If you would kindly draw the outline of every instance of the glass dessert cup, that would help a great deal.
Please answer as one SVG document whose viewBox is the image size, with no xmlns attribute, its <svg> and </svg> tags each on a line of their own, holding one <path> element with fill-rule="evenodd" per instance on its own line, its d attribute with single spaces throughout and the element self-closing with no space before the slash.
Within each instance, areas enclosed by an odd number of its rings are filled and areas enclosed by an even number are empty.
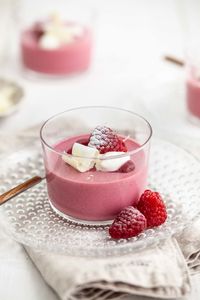
<svg viewBox="0 0 200 300">
<path fill-rule="evenodd" d="M 53 209 L 63 217 L 82 223 L 92 223 L 96 224 L 109 223 L 125 207 L 129 205 L 136 205 L 145 188 L 147 181 L 149 151 L 152 132 L 150 124 L 142 117 L 132 112 L 118 108 L 106 107 L 83 107 L 66 111 L 52 117 L 44 123 L 41 129 L 41 138 L 43 150 L 46 175 L 47 188 L 50 202 Z M 128 151 L 106 157 L 103 155 L 95 159 L 95 163 L 101 166 L 112 166 L 119 162 L 132 161 L 135 167 L 128 172 L 122 172 L 118 170 L 112 171 L 105 169 L 104 171 L 93 168 L 84 172 L 80 172 L 63 160 L 63 155 L 73 147 L 74 143 L 88 140 L 93 130 L 99 125 L 108 127 L 113 129 L 124 142 Z M 77 156 L 67 154 L 68 156 L 82 161 L 87 164 L 95 157 Z"/>
<path fill-rule="evenodd" d="M 22 65 L 26 75 L 34 77 L 61 78 L 86 71 L 90 67 L 93 45 L 93 29 L 92 31 L 93 12 L 89 7 L 85 7 L 77 9 L 77 6 L 71 2 L 61 1 L 57 3 L 50 1 L 47 7 L 43 7 L 43 10 L 39 11 L 33 15 L 27 17 L 23 24 L 20 36 L 20 53 Z"/>
<path fill-rule="evenodd" d="M 199 51 L 200 45 L 195 43 L 195 45 L 192 45 L 190 50 L 189 48 L 186 59 L 186 72 L 187 76 L 186 83 L 186 101 L 188 116 L 189 121 L 190 121 L 194 124 L 200 126 L 200 60 Z"/>
<path fill-rule="evenodd" d="M 197 72 L 193 71 L 195 72 L 190 72 L 190 74 L 187 80 L 186 87 L 186 99 L 187 103 L 188 117 L 191 122 L 195 124 L 200 126 L 200 76 L 199 77 L 194 74 Z M 199 74 L 200 75 L 200 71 Z"/>
</svg>

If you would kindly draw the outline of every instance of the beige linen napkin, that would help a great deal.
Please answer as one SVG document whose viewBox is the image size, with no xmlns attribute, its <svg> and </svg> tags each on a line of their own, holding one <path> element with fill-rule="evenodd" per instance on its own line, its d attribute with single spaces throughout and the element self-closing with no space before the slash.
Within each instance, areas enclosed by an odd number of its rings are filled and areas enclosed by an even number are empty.
<svg viewBox="0 0 200 300">
<path fill-rule="evenodd" d="M 189 293 L 191 287 L 190 282 L 190 273 L 196 273 L 200 268 L 200 233 L 199 220 L 196 220 L 192 227 L 185 229 L 176 239 L 174 238 L 168 240 L 158 246 L 124 256 L 118 257 L 101 258 L 97 259 L 91 258 L 86 259 L 69 257 L 50 253 L 42 253 L 28 247 L 25 248 L 27 252 L 47 283 L 54 289 L 61 299 L 66 300 L 86 299 L 95 300 L 116 299 L 128 295 L 135 294 L 161 298 L 176 298 L 181 297 Z M 38 135 L 38 128 L 27 131 L 18 138 L 12 139 L 12 144 L 15 143 L 15 150 L 31 142 L 33 145 L 33 138 Z M 10 139 L 2 138 L 4 148 L 11 140 L 9 136 Z M 31 135 L 31 140 L 28 136 Z"/>
<path fill-rule="evenodd" d="M 193 224 L 192 226 L 187 228 L 183 231 L 181 235 L 177 236 L 177 240 L 185 258 L 187 264 L 189 268 L 190 274 L 195 274 L 199 272 L 200 272 L 200 219 L 197 219 Z"/>
<path fill-rule="evenodd" d="M 28 247 L 25 248 L 46 281 L 57 293 L 61 299 L 65 300 L 88 299 L 95 300 L 117 299 L 123 296 L 135 294 L 163 298 L 178 298 L 187 294 L 190 290 L 190 281 L 187 266 L 184 258 L 175 239 L 169 239 L 168 241 L 153 248 L 146 249 L 146 250 L 119 257 L 99 258 L 81 258 L 70 257 L 49 253 L 42 253 Z"/>
</svg>

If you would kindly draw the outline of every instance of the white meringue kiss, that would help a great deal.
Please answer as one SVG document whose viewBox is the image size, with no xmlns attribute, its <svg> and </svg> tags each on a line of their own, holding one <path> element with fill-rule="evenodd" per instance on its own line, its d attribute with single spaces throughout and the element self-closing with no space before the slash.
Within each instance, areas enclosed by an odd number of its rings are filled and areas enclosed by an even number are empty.
<svg viewBox="0 0 200 300">
<path fill-rule="evenodd" d="M 84 172 L 88 171 L 94 167 L 97 157 L 98 159 L 99 152 L 97 149 L 86 146 L 75 142 L 72 148 L 72 155 L 67 154 L 67 153 L 62 155 L 62 159 L 67 163 L 80 172 Z"/>
<path fill-rule="evenodd" d="M 63 44 L 68 44 L 72 43 L 75 39 L 76 37 L 80 37 L 83 33 L 83 29 L 81 26 L 75 25 L 65 25 L 60 22 L 51 22 L 44 25 L 44 33 L 39 40 L 39 46 L 43 49 L 49 49 L 49 50 L 58 48 Z"/>
<path fill-rule="evenodd" d="M 128 155 L 118 158 L 113 158 L 113 156 L 122 155 L 120 154 L 125 154 L 125 152 L 116 152 L 112 151 L 114 152 L 108 152 L 104 154 L 100 154 L 98 157 L 102 159 L 98 159 L 96 163 L 96 168 L 98 171 L 109 172 L 117 171 L 123 165 L 128 161 L 130 160 L 130 156 Z M 107 159 L 110 157 L 112 157 L 111 159 Z"/>
<path fill-rule="evenodd" d="M 49 33 L 45 33 L 39 40 L 39 44 L 40 48 L 45 49 L 51 50 L 52 49 L 56 49 L 60 47 L 60 42 L 58 38 L 54 35 Z"/>
</svg>

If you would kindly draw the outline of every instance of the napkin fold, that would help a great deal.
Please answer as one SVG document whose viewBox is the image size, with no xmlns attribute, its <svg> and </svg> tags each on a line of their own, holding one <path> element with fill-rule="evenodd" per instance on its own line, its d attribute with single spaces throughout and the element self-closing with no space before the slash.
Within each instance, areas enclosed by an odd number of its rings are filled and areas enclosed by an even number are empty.
<svg viewBox="0 0 200 300">
<path fill-rule="evenodd" d="M 177 238 L 178 243 L 182 251 L 189 269 L 190 273 L 191 274 L 195 274 L 199 272 L 200 272 L 200 217 L 198 217 L 195 222 L 191 226 L 184 229 L 183 231 Z"/>
<path fill-rule="evenodd" d="M 200 271 L 200 219 L 196 219 L 192 225 L 181 232 L 176 238 L 172 238 L 153 248 L 149 248 L 139 252 L 134 252 L 130 254 L 119 257 L 97 258 L 89 258 L 71 257 L 50 253 L 43 253 L 29 247 L 25 247 L 28 254 L 42 275 L 44 279 L 54 290 L 62 300 L 101 300 L 118 299 L 122 298 L 126 295 L 143 295 L 158 298 L 179 298 L 184 296 L 190 292 L 191 287 L 190 276 Z M 33 139 L 37 144 L 38 136 L 38 126 L 21 134 L 14 139 L 15 150 L 23 147 L 29 144 L 33 145 Z M 188 149 L 185 143 L 182 146 L 191 152 L 197 157 L 198 153 L 197 149 L 200 149 L 200 144 L 195 146 Z M 2 138 L 3 142 L 4 153 L 7 142 L 9 143 L 11 139 Z M 181 145 L 181 140 L 177 139 L 179 145 Z"/>
<path fill-rule="evenodd" d="M 72 300 L 83 299 L 100 300 L 117 299 L 127 295 L 142 295 L 161 298 L 179 298 L 185 296 L 190 290 L 190 278 L 186 262 L 176 240 L 172 238 L 153 248 L 118 257 L 96 258 L 90 258 L 70 257 L 49 253 L 42 253 L 28 247 L 25 249 L 41 273 L 46 282 L 53 288 L 62 300 Z"/>
</svg>

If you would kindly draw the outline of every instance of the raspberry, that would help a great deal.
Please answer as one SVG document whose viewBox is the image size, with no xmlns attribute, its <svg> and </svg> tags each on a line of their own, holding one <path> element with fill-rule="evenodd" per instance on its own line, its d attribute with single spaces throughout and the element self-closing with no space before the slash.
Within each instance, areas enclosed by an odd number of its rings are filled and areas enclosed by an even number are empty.
<svg viewBox="0 0 200 300">
<path fill-rule="evenodd" d="M 167 218 L 167 214 L 165 205 L 159 193 L 148 190 L 146 190 L 141 196 L 139 202 L 137 206 L 138 210 L 145 216 L 147 220 L 147 224 L 148 228 L 151 228 L 163 224 Z"/>
<path fill-rule="evenodd" d="M 111 237 L 115 239 L 128 238 L 136 236 L 141 233 L 145 228 L 146 230 L 146 219 L 144 215 L 139 211 L 135 208 L 131 206 L 128 206 L 119 213 L 112 224 L 109 229 L 109 233 Z"/>
<path fill-rule="evenodd" d="M 38 40 L 45 32 L 44 29 L 44 23 L 39 21 L 40 22 L 37 22 L 35 23 L 33 28 L 33 32 Z"/>
<path fill-rule="evenodd" d="M 92 133 L 90 137 L 90 140 L 88 146 L 93 147 L 94 147 L 99 150 L 100 153 L 103 154 L 111 151 L 122 152 L 127 152 L 127 149 L 125 144 L 122 139 L 119 138 L 109 127 L 103 126 L 97 126 Z"/>
<path fill-rule="evenodd" d="M 135 168 L 135 167 L 134 163 L 130 160 L 128 161 L 123 165 L 119 168 L 118 172 L 124 173 L 128 173 L 134 170 Z"/>
</svg>

